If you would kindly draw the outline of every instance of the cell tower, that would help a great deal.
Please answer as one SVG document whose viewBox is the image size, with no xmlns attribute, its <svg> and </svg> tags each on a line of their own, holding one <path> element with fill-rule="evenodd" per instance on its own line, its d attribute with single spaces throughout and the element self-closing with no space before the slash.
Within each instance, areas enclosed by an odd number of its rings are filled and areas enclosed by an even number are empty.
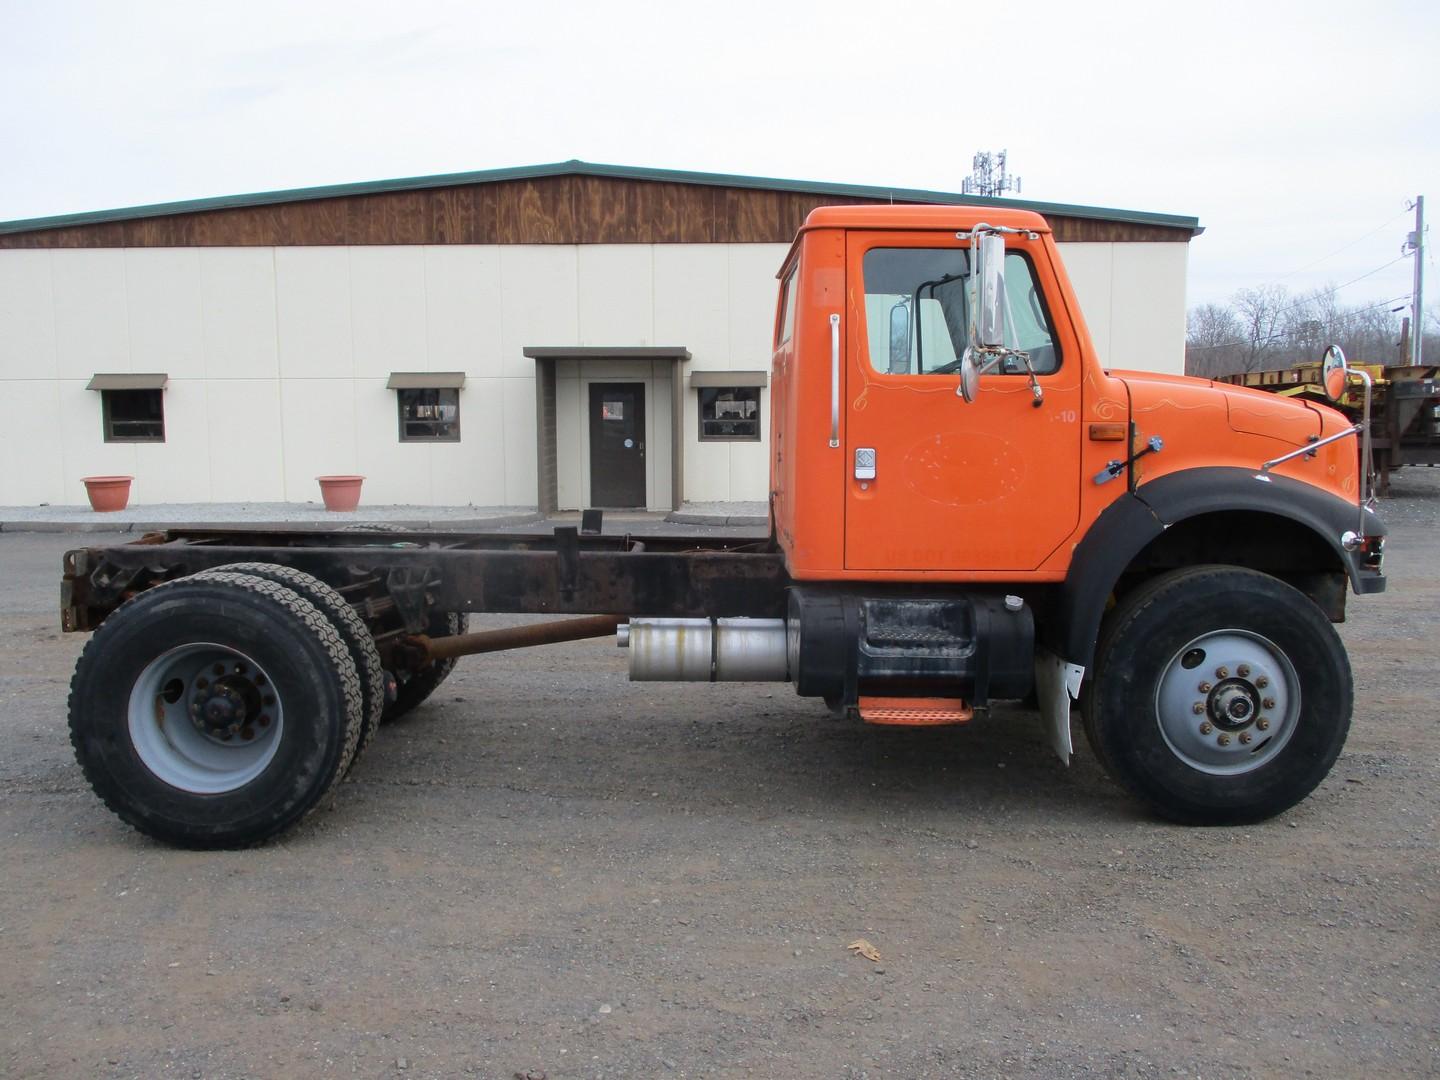
<svg viewBox="0 0 1440 1080">
<path fill-rule="evenodd" d="M 1022 178 L 1011 176 L 1006 170 L 1007 151 L 1003 149 L 997 153 L 982 151 L 975 154 L 972 164 L 972 174 L 962 181 L 962 193 L 990 197 L 1003 195 L 1008 192 L 1021 193 Z"/>
</svg>

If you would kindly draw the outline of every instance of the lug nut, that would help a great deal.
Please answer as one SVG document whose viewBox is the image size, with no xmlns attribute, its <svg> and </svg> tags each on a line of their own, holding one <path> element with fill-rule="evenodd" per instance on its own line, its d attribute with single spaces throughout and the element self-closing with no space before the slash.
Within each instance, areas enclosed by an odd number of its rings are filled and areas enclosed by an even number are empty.
<svg viewBox="0 0 1440 1080">
<path fill-rule="evenodd" d="M 1209 693 L 1212 688 L 1212 684 L 1208 682 L 1200 682 L 1198 689 L 1200 693 Z"/>
<path fill-rule="evenodd" d="M 1269 684 L 1268 678 L 1263 675 L 1256 679 L 1255 683 L 1256 687 L 1262 689 L 1266 688 Z"/>
<path fill-rule="evenodd" d="M 1239 677 L 1244 678 L 1250 676 L 1251 669 L 1248 664 L 1242 664 L 1237 667 L 1236 673 Z"/>
<path fill-rule="evenodd" d="M 1274 709 L 1276 705 L 1276 702 L 1274 698 L 1266 697 L 1263 702 L 1263 707 L 1267 709 Z"/>
<path fill-rule="evenodd" d="M 1210 735 L 1213 731 L 1213 727 L 1208 721 L 1202 723 L 1199 730 L 1202 735 Z"/>
<path fill-rule="evenodd" d="M 1222 679 L 1227 678 L 1229 673 L 1229 668 L 1223 665 L 1216 668 L 1216 677 Z"/>
<path fill-rule="evenodd" d="M 1261 717 L 1256 722 L 1257 728 L 1262 731 L 1268 730 L 1270 726 L 1270 721 L 1266 717 Z"/>
<path fill-rule="evenodd" d="M 1203 715 L 1205 711 L 1205 704 L 1202 702 L 1195 702 L 1192 707 L 1193 713 L 1197 715 Z"/>
<path fill-rule="evenodd" d="M 1252 741 L 1252 737 L 1249 732 L 1244 732 L 1239 735 L 1239 740 L 1242 744 L 1247 745 Z"/>
<path fill-rule="evenodd" d="M 1223 747 L 1228 746 L 1231 740 L 1229 734 L 1221 734 L 1218 738 L 1218 744 Z"/>
</svg>

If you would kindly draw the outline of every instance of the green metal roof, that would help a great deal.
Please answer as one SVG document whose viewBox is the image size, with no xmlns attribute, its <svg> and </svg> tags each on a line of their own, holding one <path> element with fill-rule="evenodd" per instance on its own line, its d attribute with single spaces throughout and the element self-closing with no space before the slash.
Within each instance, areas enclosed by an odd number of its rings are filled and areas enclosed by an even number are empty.
<svg viewBox="0 0 1440 1080">
<path fill-rule="evenodd" d="M 1 222 L 0 235 L 210 211 L 313 200 L 570 175 L 602 177 L 918 203 L 992 206 L 1031 210 L 1044 214 L 1183 229 L 1197 235 L 1203 231 L 1195 217 L 1107 208 L 977 196 L 929 190 L 808 181 L 610 165 L 572 160 L 556 163 L 225 196 Z"/>
</svg>

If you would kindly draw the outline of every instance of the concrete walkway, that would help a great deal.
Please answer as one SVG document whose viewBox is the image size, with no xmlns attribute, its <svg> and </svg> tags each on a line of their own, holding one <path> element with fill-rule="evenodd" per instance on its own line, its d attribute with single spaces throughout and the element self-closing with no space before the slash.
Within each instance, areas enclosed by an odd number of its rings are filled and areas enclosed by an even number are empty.
<svg viewBox="0 0 1440 1080">
<path fill-rule="evenodd" d="M 86 505 L 49 505 L 0 508 L 0 532 L 147 532 L 167 529 L 241 525 L 252 529 L 283 528 L 326 530 L 368 523 L 386 523 L 433 531 L 479 531 L 540 523 L 546 520 L 532 507 L 504 507 L 385 505 L 363 506 L 351 513 L 328 512 L 318 503 L 252 503 L 141 504 L 114 513 L 96 513 Z M 670 514 L 614 511 L 606 514 L 607 522 L 667 522 L 692 526 L 756 528 L 769 524 L 763 502 L 687 503 Z M 578 512 L 555 515 L 551 521 L 579 520 Z"/>
</svg>

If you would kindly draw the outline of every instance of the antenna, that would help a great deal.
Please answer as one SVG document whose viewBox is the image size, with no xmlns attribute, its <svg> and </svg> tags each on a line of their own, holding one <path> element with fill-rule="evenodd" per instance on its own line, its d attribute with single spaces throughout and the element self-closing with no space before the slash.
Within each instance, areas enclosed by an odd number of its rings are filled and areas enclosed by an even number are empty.
<svg viewBox="0 0 1440 1080">
<path fill-rule="evenodd" d="M 996 152 L 983 151 L 975 153 L 972 163 L 972 174 L 962 180 L 962 194 L 990 197 L 999 196 L 1008 192 L 1021 193 L 1022 178 L 1011 176 L 1006 170 L 1007 150 Z"/>
</svg>

